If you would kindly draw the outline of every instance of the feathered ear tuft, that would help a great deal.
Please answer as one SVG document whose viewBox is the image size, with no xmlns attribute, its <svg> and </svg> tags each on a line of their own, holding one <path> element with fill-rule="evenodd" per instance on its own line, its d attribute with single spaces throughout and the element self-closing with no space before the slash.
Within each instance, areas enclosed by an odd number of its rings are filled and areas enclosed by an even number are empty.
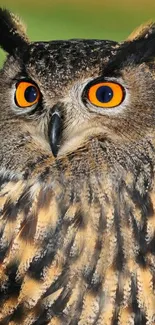
<svg viewBox="0 0 155 325">
<path fill-rule="evenodd" d="M 155 23 L 151 21 L 147 21 L 149 22 L 143 24 L 138 27 L 128 36 L 127 41 L 133 41 L 137 39 L 143 38 L 147 38 L 150 35 L 154 33 L 155 33 Z"/>
<path fill-rule="evenodd" d="M 134 31 L 133 32 L 128 38 L 126 42 L 127 44 L 127 51 L 129 55 L 134 57 L 134 62 L 138 64 L 145 62 L 149 62 L 155 59 L 155 23 L 151 22 L 146 23 L 142 25 Z"/>
<path fill-rule="evenodd" d="M 105 67 L 103 73 L 103 74 L 107 74 L 107 75 L 112 73 L 112 71 L 118 71 L 126 66 L 132 65 L 139 65 L 143 63 L 147 63 L 154 62 L 155 60 L 155 23 L 150 23 L 146 25 L 142 25 L 138 30 L 133 32 L 125 42 L 122 42 L 118 48 L 116 48 L 115 55 L 113 55 L 111 59 Z"/>
<path fill-rule="evenodd" d="M 10 54 L 14 55 L 17 49 L 21 49 L 25 48 L 28 44 L 28 39 L 26 35 L 26 29 L 24 25 L 17 16 L 16 16 L 8 11 L 8 10 L 0 8 L 0 47 L 4 50 Z"/>
</svg>

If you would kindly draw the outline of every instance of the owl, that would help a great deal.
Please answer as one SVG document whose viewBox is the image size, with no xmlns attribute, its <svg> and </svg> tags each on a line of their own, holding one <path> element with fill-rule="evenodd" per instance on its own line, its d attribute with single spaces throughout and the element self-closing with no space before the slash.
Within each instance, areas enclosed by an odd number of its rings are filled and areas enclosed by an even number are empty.
<svg viewBox="0 0 155 325">
<path fill-rule="evenodd" d="M 155 179 L 154 175 L 155 159 L 155 25 L 150 22 L 132 33 L 126 41 L 120 43 L 106 40 L 68 40 L 44 42 L 30 42 L 26 34 L 25 28 L 18 17 L 6 10 L 0 9 L 0 45 L 8 54 L 0 73 L 0 325 L 22 325 L 155 325 Z"/>
</svg>

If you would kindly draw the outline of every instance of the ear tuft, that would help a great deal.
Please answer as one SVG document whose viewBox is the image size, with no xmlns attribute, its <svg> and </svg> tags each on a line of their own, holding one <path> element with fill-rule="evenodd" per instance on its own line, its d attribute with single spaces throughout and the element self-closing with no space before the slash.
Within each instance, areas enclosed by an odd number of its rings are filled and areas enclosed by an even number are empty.
<svg viewBox="0 0 155 325">
<path fill-rule="evenodd" d="M 151 21 L 148 21 L 148 22 L 141 25 L 137 28 L 128 36 L 127 41 L 132 41 L 142 38 L 146 38 L 150 35 L 154 33 L 155 33 L 155 23 Z"/>
<path fill-rule="evenodd" d="M 8 10 L 0 8 L 0 44 L 1 48 L 10 54 L 14 55 L 15 51 L 18 49 L 22 50 L 24 48 L 28 45 L 28 39 L 26 33 L 26 29 L 24 25 L 17 16 L 9 12 Z"/>
<path fill-rule="evenodd" d="M 148 64 L 154 62 L 155 58 L 155 23 L 150 22 L 149 24 L 140 26 L 140 28 L 133 32 L 126 41 L 122 42 L 118 48 L 115 54 L 104 68 L 103 74 L 108 75 L 115 71 L 118 71 L 122 69 L 126 66 L 128 67 L 131 66 L 139 65 L 144 63 Z"/>
</svg>

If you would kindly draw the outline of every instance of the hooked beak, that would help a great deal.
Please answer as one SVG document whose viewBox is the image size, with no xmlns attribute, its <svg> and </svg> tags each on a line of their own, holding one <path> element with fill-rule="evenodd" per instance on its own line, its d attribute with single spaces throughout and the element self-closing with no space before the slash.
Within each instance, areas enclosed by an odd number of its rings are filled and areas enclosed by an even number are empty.
<svg viewBox="0 0 155 325">
<path fill-rule="evenodd" d="M 55 158 L 56 156 L 57 158 L 58 151 L 60 147 L 60 143 L 62 134 L 62 119 L 60 111 L 60 108 L 56 105 L 55 104 L 55 108 L 56 109 L 52 110 L 52 114 L 51 119 L 49 125 L 48 132 L 49 140 L 52 152 Z"/>
</svg>

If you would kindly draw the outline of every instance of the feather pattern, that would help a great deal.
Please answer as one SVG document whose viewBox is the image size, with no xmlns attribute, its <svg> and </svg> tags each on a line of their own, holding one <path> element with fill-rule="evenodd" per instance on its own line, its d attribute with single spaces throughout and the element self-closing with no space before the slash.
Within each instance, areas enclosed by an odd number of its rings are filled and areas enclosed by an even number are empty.
<svg viewBox="0 0 155 325">
<path fill-rule="evenodd" d="M 154 236 L 155 230 L 153 206 L 153 184 L 150 183 L 149 189 L 145 190 L 144 177 L 149 179 L 152 168 L 152 160 L 143 173 L 138 170 L 139 156 L 134 163 L 134 172 L 138 181 L 134 182 L 132 167 L 133 162 L 126 155 L 126 169 L 120 162 L 119 169 L 123 169 L 123 177 L 117 178 L 119 171 L 112 170 L 108 160 L 99 149 L 101 142 L 95 139 L 89 143 L 87 155 L 81 151 L 71 157 L 59 159 L 46 175 L 43 170 L 40 171 L 41 181 L 35 175 L 26 180 L 11 181 L 2 185 L 0 194 L 1 202 L 1 217 L 0 221 L 1 235 L 0 249 L 1 261 L 0 273 L 1 309 L 0 318 L 1 324 L 5 323 L 6 319 L 10 319 L 9 324 L 70 324 L 77 323 L 81 325 L 88 324 L 119 324 L 138 324 L 137 318 L 146 319 L 146 324 L 154 324 L 155 311 L 154 276 Z M 88 168 L 84 178 L 75 167 L 78 162 L 78 154 L 89 165 L 90 156 L 89 152 L 93 147 L 98 154 L 97 158 L 100 162 L 100 167 L 92 171 Z M 108 147 L 114 160 L 117 153 L 109 142 Z M 71 176 L 67 171 L 71 164 L 74 171 Z M 141 177 L 141 189 L 137 185 Z M 59 177 L 56 176 L 59 167 Z M 114 192 L 114 187 L 120 188 Z M 96 157 L 92 163 L 96 164 Z M 77 174 L 79 175 L 77 184 Z"/>
</svg>

